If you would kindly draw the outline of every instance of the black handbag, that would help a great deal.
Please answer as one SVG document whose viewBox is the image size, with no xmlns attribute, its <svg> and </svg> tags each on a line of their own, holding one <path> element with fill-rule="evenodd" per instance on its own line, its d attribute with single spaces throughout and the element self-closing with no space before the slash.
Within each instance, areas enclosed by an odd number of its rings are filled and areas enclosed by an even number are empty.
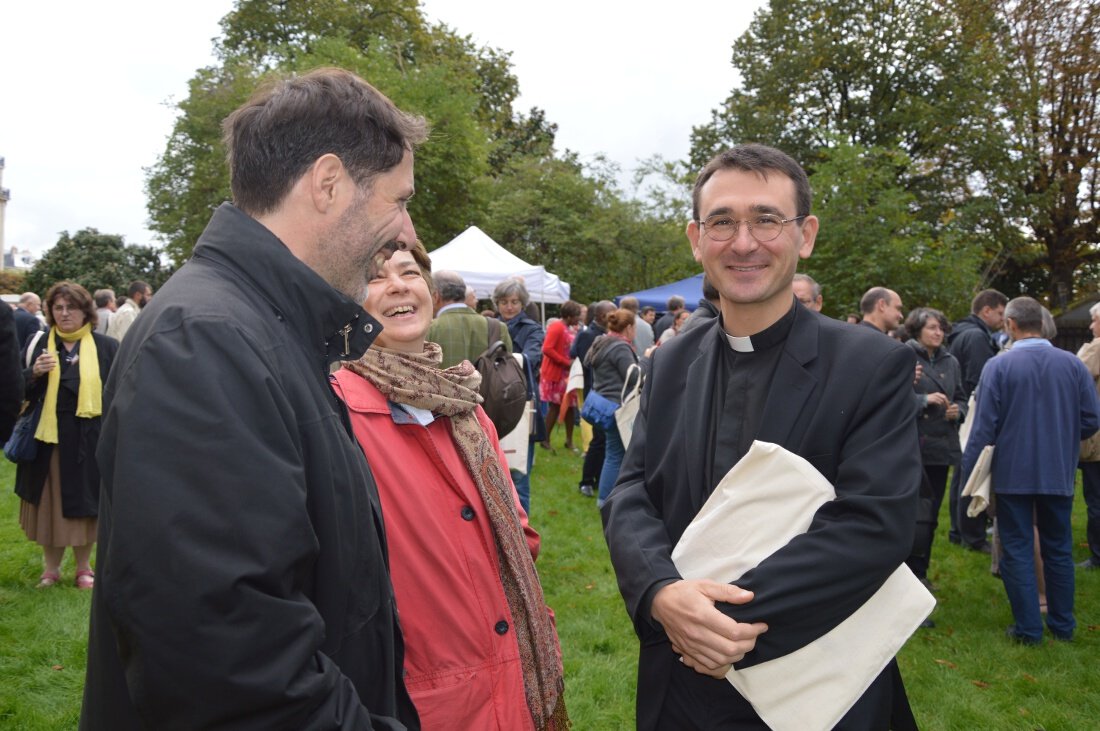
<svg viewBox="0 0 1100 731">
<path fill-rule="evenodd" d="M 40 420 L 43 406 L 43 402 L 39 400 L 36 404 L 24 411 L 15 424 L 11 437 L 5 444 L 3 449 L 5 457 L 10 461 L 17 464 L 33 462 L 37 455 L 37 443 L 34 436 Z"/>
</svg>

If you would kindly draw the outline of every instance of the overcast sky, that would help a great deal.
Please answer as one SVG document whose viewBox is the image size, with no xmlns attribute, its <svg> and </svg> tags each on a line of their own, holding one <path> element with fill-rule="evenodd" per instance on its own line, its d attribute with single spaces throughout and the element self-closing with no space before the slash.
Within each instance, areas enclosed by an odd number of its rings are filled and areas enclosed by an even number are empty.
<svg viewBox="0 0 1100 731">
<path fill-rule="evenodd" d="M 2 186 L 11 192 L 5 218 L 5 246 L 41 252 L 55 244 L 59 233 L 89 227 L 124 236 L 127 243 L 160 245 L 147 227 L 143 172 L 162 152 L 176 115 L 172 105 L 187 96 L 187 83 L 197 69 L 213 63 L 211 40 L 220 33 L 218 22 L 233 6 L 232 0 L 190 0 L 179 2 L 61 0 L 51 3 L 7 3 L 0 32 L 0 153 L 5 160 Z M 551 4 L 518 0 L 421 0 L 426 15 L 484 44 L 510 51 L 521 93 L 517 110 L 541 107 L 558 127 L 558 147 L 575 150 L 586 160 L 602 152 L 627 170 L 656 153 L 674 160 L 687 155 L 691 126 L 706 122 L 737 81 L 729 62 L 732 42 L 745 30 L 762 1 L 696 0 L 657 4 L 562 0 Z"/>
</svg>

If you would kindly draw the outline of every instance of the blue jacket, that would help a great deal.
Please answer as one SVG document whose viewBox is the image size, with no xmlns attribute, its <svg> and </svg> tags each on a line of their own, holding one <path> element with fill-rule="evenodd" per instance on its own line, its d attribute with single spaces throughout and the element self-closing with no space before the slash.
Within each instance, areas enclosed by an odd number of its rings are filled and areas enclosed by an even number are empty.
<svg viewBox="0 0 1100 731">
<path fill-rule="evenodd" d="M 1031 338 L 1017 341 L 1010 351 L 989 360 L 983 370 L 977 394 L 974 421 L 962 462 L 962 480 L 964 485 L 984 446 L 995 444 L 992 471 L 993 492 L 1008 494 L 1036 494 L 1072 496 L 1081 439 L 1091 436 L 1100 428 L 1100 405 L 1092 379 L 1082 362 L 1071 354 L 1056 348 L 1047 340 Z"/>
</svg>

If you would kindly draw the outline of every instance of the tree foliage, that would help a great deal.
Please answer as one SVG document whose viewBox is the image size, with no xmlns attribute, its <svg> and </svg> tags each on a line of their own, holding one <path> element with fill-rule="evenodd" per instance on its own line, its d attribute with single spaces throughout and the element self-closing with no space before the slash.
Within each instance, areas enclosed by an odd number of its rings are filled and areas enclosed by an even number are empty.
<svg viewBox="0 0 1100 731">
<path fill-rule="evenodd" d="M 868 148 L 840 141 L 827 149 L 812 178 L 818 217 L 830 223 L 821 227 L 812 257 L 799 267 L 823 286 L 825 313 L 838 317 L 857 310 L 861 295 L 869 288 L 868 283 L 885 283 L 897 289 L 904 302 L 936 307 L 957 318 L 968 312 L 970 289 L 980 252 L 976 245 L 943 239 L 944 229 L 930 225 L 918 216 L 914 195 L 897 182 L 905 178 L 912 163 L 903 152 L 876 147 Z"/>
<path fill-rule="evenodd" d="M 835 209 L 822 221 L 822 236 L 830 240 L 829 227 L 878 229 L 888 219 L 900 228 L 883 231 L 891 240 L 913 242 L 914 222 L 921 223 L 921 235 L 945 251 L 973 291 L 993 283 L 1010 293 L 1049 291 L 1055 308 L 1069 302 L 1075 280 L 1093 260 L 1096 242 L 1096 167 L 1098 136 L 1098 5 L 1080 0 L 913 0 L 907 3 L 861 2 L 854 0 L 772 0 L 733 47 L 733 63 L 744 78 L 708 123 L 693 130 L 691 162 L 698 167 L 718 149 L 746 140 L 779 146 L 803 163 L 814 178 L 817 170 L 851 158 L 839 147 L 848 145 L 877 170 L 874 191 L 904 194 L 909 216 L 864 222 L 837 220 L 830 216 L 862 213 L 860 206 Z M 893 270 L 894 281 L 865 280 L 864 288 L 880 283 L 920 293 L 928 268 L 909 255 L 910 264 Z M 858 267 L 870 277 L 884 266 L 868 262 Z M 850 267 L 859 257 L 854 254 L 840 258 Z M 827 276 L 854 279 L 850 271 Z M 906 164 L 885 163 L 885 155 Z M 930 250 L 915 248 L 922 258 Z"/>
<path fill-rule="evenodd" d="M 431 137 L 416 153 L 416 190 L 409 208 L 418 233 L 430 251 L 473 225 L 478 225 L 519 256 L 547 267 L 574 285 L 574 297 L 603 297 L 656 284 L 697 271 L 685 249 L 679 221 L 672 236 L 668 223 L 645 202 L 626 198 L 614 183 L 614 173 L 601 160 L 586 168 L 572 154 L 555 150 L 556 127 L 539 108 L 519 113 L 513 105 L 520 89 L 506 52 L 477 45 L 444 25 L 433 26 L 424 19 L 415 0 L 320 0 L 240 0 L 222 22 L 223 35 L 216 44 L 220 64 L 196 71 L 164 153 L 147 172 L 146 183 L 151 226 L 163 240 L 169 257 L 178 264 L 186 260 L 215 207 L 231 197 L 220 123 L 270 74 L 293 74 L 328 64 L 346 68 L 365 78 L 405 110 L 422 115 L 431 123 Z M 675 241 L 677 254 L 668 256 L 670 241 Z"/>
<path fill-rule="evenodd" d="M 43 294 L 55 283 L 64 280 L 76 282 L 91 292 L 103 288 L 110 288 L 122 293 L 132 280 L 144 280 L 157 289 L 171 273 L 162 265 L 158 252 L 151 247 L 125 244 L 122 236 L 102 233 L 93 228 L 85 228 L 70 236 L 68 232 L 62 232 L 57 243 L 43 254 L 26 275 L 27 290 Z"/>
</svg>

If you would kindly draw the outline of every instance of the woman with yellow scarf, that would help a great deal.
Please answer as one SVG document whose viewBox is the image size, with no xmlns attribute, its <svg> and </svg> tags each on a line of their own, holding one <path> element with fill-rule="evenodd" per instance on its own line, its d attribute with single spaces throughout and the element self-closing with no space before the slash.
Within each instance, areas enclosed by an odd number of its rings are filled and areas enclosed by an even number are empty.
<svg viewBox="0 0 1100 731">
<path fill-rule="evenodd" d="M 98 319 L 94 302 L 87 290 L 72 282 L 59 282 L 46 295 L 45 314 L 50 330 L 28 343 L 31 366 L 24 371 L 28 409 L 41 404 L 42 413 L 35 435 L 37 451 L 34 461 L 18 464 L 15 493 L 21 498 L 19 522 L 28 538 L 43 547 L 45 568 L 38 587 L 49 587 L 60 581 L 60 568 L 65 548 L 72 545 L 76 563 L 75 586 L 91 590 L 95 579 L 89 562 L 96 536 L 99 492 L 99 472 L 95 457 L 101 421 L 103 386 L 118 349 L 118 340 L 93 332 Z"/>
</svg>

